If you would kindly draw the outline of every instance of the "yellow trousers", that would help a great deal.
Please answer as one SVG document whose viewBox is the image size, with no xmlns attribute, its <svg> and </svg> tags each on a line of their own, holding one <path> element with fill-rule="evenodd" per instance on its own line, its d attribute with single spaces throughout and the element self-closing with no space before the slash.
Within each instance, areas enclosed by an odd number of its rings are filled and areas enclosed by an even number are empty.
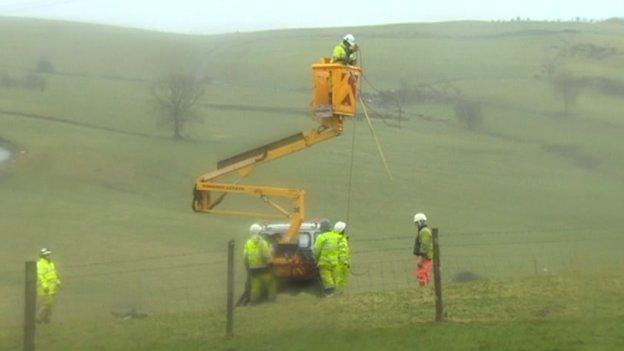
<svg viewBox="0 0 624 351">
<path fill-rule="evenodd" d="M 338 265 L 319 265 L 319 274 L 326 294 L 331 294 L 336 288 L 337 284 L 340 280 L 338 276 Z"/>
<path fill-rule="evenodd" d="M 338 292 L 342 292 L 346 288 L 348 275 L 349 273 L 349 267 L 345 264 L 339 264 L 336 268 L 336 280 L 335 278 L 336 289 Z"/>
<path fill-rule="evenodd" d="M 38 305 L 39 305 L 37 318 L 37 322 L 42 323 L 49 323 L 52 314 L 52 310 L 54 303 L 55 294 L 39 294 L 38 297 Z"/>
<path fill-rule="evenodd" d="M 250 301 L 255 302 L 259 301 L 263 294 L 266 294 L 267 299 L 271 301 L 275 299 L 277 290 L 277 284 L 275 279 L 272 273 L 269 269 L 259 271 L 255 272 L 252 269 L 250 272 Z"/>
</svg>

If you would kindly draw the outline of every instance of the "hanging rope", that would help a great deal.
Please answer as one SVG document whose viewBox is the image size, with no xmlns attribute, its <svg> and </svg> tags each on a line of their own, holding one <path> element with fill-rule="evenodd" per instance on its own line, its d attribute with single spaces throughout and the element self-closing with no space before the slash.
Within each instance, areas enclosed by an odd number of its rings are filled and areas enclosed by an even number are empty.
<svg viewBox="0 0 624 351">
<path fill-rule="evenodd" d="M 351 149 L 351 156 L 350 163 L 348 180 L 347 187 L 347 196 L 346 219 L 346 223 L 350 223 L 351 203 L 352 187 L 352 183 L 354 163 L 354 152 L 355 148 L 356 132 L 357 121 L 355 118 L 353 121 L 353 133 Z"/>
<path fill-rule="evenodd" d="M 367 112 L 366 106 L 362 100 L 361 96 L 360 95 L 359 99 L 363 108 L 364 113 L 366 117 L 367 122 L 372 135 L 375 141 L 377 149 L 387 174 L 389 176 L 390 180 L 394 180 L 386 159 L 383 152 L 380 141 L 379 140 L 377 136 L 369 116 Z"/>
<path fill-rule="evenodd" d="M 353 132 L 351 148 L 351 155 L 347 188 L 346 222 L 350 224 L 351 205 L 352 189 L 352 185 L 354 162 L 355 141 L 357 132 L 356 128 L 357 124 L 357 119 L 353 118 Z M 369 127 L 374 137 L 379 152 L 387 173 L 392 181 L 393 180 L 392 176 L 379 142 L 376 135 L 367 112 L 365 104 L 361 97 L 362 95 L 361 86 L 360 84 L 358 91 L 358 97 L 360 102 L 362 106 L 369 125 Z M 360 67 L 361 67 L 363 71 L 363 54 L 361 57 L 361 63 Z M 385 124 L 386 123 L 385 118 L 382 117 Z M 366 79 L 363 74 L 362 72 L 362 76 Z"/>
</svg>

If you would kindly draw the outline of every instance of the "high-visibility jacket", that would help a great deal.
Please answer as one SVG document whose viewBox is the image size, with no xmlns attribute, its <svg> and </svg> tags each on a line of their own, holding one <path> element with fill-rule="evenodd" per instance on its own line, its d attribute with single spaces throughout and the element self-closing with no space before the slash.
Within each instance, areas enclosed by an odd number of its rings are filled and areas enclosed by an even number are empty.
<svg viewBox="0 0 624 351">
<path fill-rule="evenodd" d="M 272 259 L 272 257 L 268 243 L 262 237 L 258 236 L 254 236 L 247 241 L 244 247 L 244 251 L 243 253 L 249 269 L 257 269 L 264 268 L 268 267 Z"/>
<path fill-rule="evenodd" d="M 331 266 L 339 264 L 340 262 L 341 251 L 343 248 L 342 242 L 344 239 L 343 235 L 333 231 L 329 231 L 318 235 L 314 244 L 314 256 L 318 266 L 323 266 L 321 265 Z"/>
<path fill-rule="evenodd" d="M 61 283 L 54 264 L 52 261 L 44 258 L 40 258 L 37 262 L 37 273 L 38 279 L 37 290 L 39 295 L 51 295 L 55 294 L 57 290 Z"/>
<path fill-rule="evenodd" d="M 432 260 L 434 255 L 433 248 L 432 236 L 431 232 L 428 227 L 425 226 L 419 230 L 418 234 L 415 241 L 414 249 L 413 253 L 418 256 L 422 256 L 427 259 Z"/>
<path fill-rule="evenodd" d="M 333 50 L 332 58 L 331 63 L 339 63 L 347 65 L 355 65 L 357 62 L 357 57 L 356 53 L 351 51 L 344 42 L 340 42 Z"/>
</svg>

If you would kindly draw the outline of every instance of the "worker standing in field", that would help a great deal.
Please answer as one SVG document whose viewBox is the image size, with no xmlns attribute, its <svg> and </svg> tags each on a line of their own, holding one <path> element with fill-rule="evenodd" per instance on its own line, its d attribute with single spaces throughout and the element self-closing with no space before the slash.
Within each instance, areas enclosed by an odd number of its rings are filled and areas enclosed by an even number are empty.
<svg viewBox="0 0 624 351">
<path fill-rule="evenodd" d="M 417 227 L 418 233 L 415 241 L 413 253 L 416 257 L 416 270 L 415 274 L 421 286 L 425 286 L 429 283 L 431 275 L 430 271 L 433 257 L 433 245 L 431 232 L 427 225 L 427 219 L 424 213 L 417 213 L 414 217 L 414 223 Z"/>
<path fill-rule="evenodd" d="M 271 301 L 275 299 L 277 287 L 271 268 L 272 254 L 267 242 L 260 234 L 262 227 L 258 224 L 253 224 L 250 228 L 251 237 L 246 242 L 244 248 L 244 263 L 248 273 L 249 285 L 249 302 L 256 303 L 260 301 L 262 295 L 266 295 L 267 300 Z"/>
<path fill-rule="evenodd" d="M 337 45 L 335 47 L 333 51 L 331 63 L 338 63 L 346 65 L 357 65 L 357 56 L 356 52 L 359 50 L 358 46 L 355 42 L 355 37 L 351 34 L 346 34 L 341 42 Z"/>
<path fill-rule="evenodd" d="M 351 254 L 349 246 L 348 237 L 346 233 L 346 223 L 340 221 L 335 224 L 334 228 L 334 232 L 340 234 L 341 238 L 339 245 L 340 248 L 339 253 L 339 264 L 337 268 L 337 273 L 336 290 L 339 292 L 344 292 L 347 282 L 348 275 L 350 270 L 350 260 Z"/>
<path fill-rule="evenodd" d="M 339 271 L 341 243 L 343 239 L 341 235 L 334 231 L 325 231 L 316 238 L 313 251 L 316 264 L 318 268 L 324 291 L 325 296 L 328 297 L 333 296 L 336 289 Z"/>
<path fill-rule="evenodd" d="M 50 323 L 50 320 L 55 297 L 59 289 L 61 282 L 55 266 L 51 259 L 51 250 L 44 248 L 40 250 L 38 262 L 37 263 L 37 292 L 39 303 L 39 308 L 37 320 L 38 323 Z"/>
</svg>

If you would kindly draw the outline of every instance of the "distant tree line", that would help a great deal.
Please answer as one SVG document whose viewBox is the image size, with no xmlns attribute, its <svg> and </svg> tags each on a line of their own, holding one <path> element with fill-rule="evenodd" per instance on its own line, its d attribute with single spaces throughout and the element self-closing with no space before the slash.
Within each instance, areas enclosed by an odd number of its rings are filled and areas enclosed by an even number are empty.
<svg viewBox="0 0 624 351">
<path fill-rule="evenodd" d="M 564 106 L 564 115 L 568 115 L 571 106 L 575 105 L 578 97 L 583 93 L 589 92 L 611 97 L 624 99 L 624 83 L 610 78 L 590 76 L 583 76 L 577 75 L 566 69 L 560 69 L 552 77 L 551 82 L 554 92 L 562 101 Z"/>
<path fill-rule="evenodd" d="M 52 62 L 46 59 L 39 59 L 36 63 L 33 72 L 28 73 L 21 75 L 16 75 L 5 72 L 0 72 L 0 87 L 10 89 L 18 88 L 32 90 L 38 90 L 42 91 L 46 89 L 47 85 L 47 82 L 43 74 L 56 72 L 52 63 Z"/>
<path fill-rule="evenodd" d="M 432 104 L 445 105 L 451 107 L 458 122 L 468 129 L 473 130 L 477 129 L 482 123 L 482 104 L 465 96 L 461 90 L 449 83 L 426 84 L 410 85 L 404 81 L 400 81 L 398 89 L 381 90 L 369 98 L 370 101 L 387 110 L 395 112 L 395 116 L 402 117 L 405 108 L 417 104 Z"/>
<path fill-rule="evenodd" d="M 535 22 L 558 23 L 572 22 L 575 23 L 590 23 L 594 24 L 599 23 L 611 23 L 624 25 L 624 18 L 620 17 L 614 17 L 603 20 L 599 19 L 595 19 L 582 17 L 579 16 L 568 19 L 539 20 L 533 20 L 528 17 L 524 17 L 518 16 L 510 19 L 492 20 L 491 22 L 503 23 L 508 22 Z"/>
<path fill-rule="evenodd" d="M 47 82 L 45 78 L 39 74 L 31 73 L 26 74 L 22 76 L 14 76 L 10 74 L 6 73 L 0 73 L 0 87 L 10 89 L 18 88 L 32 90 L 37 90 L 41 91 L 45 90 L 47 86 Z"/>
<path fill-rule="evenodd" d="M 563 113 L 566 117 L 571 112 L 571 108 L 576 104 L 578 97 L 585 93 L 593 93 L 616 98 L 624 98 L 624 83 L 615 79 L 604 77 L 580 75 L 566 68 L 566 63 L 568 59 L 602 60 L 606 58 L 624 54 L 615 47 L 597 45 L 592 43 L 583 43 L 571 45 L 564 41 L 564 45 L 555 47 L 557 51 L 553 58 L 542 66 L 541 72 L 534 76 L 538 79 L 544 79 L 550 82 L 551 86 L 556 97 L 562 101 L 563 105 Z"/>
</svg>

